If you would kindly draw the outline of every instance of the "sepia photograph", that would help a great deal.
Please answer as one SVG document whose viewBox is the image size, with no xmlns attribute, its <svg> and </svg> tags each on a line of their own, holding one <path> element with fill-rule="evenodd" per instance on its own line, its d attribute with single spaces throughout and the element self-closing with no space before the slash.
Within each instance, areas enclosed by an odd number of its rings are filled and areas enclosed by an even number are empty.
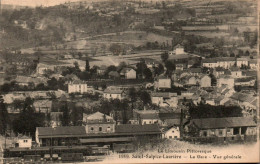
<svg viewBox="0 0 260 164">
<path fill-rule="evenodd" d="M 6 164 L 105 163 L 260 163 L 259 68 L 259 35 L 260 5 L 258 0 L 0 0 L 0 163 Z"/>
</svg>

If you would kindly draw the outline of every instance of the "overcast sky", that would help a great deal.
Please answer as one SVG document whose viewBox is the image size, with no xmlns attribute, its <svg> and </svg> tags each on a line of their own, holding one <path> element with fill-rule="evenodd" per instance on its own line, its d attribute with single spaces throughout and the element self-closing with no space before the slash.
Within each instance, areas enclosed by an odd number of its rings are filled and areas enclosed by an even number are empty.
<svg viewBox="0 0 260 164">
<path fill-rule="evenodd" d="M 69 1 L 73 2 L 78 1 L 83 1 L 81 0 L 2 0 L 2 4 L 20 5 L 23 6 L 41 6 L 39 5 L 47 6 L 51 6 L 56 5 L 62 3 L 68 2 Z"/>
</svg>

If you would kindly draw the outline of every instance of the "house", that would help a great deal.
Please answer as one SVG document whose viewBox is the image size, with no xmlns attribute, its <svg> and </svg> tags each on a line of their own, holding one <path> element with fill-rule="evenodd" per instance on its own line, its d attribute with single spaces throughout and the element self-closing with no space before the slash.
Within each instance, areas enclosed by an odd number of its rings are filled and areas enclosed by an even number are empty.
<svg viewBox="0 0 260 164">
<path fill-rule="evenodd" d="M 163 129 L 164 133 L 163 134 L 163 138 L 172 139 L 179 139 L 180 137 L 180 131 L 178 126 L 174 126 L 166 129 Z"/>
<path fill-rule="evenodd" d="M 231 67 L 230 69 L 231 73 L 231 77 L 237 78 L 242 77 L 242 72 L 239 68 L 235 67 Z"/>
<path fill-rule="evenodd" d="M 243 66 L 248 66 L 249 64 L 249 62 L 247 58 L 237 58 L 236 62 L 236 66 L 240 68 Z"/>
<path fill-rule="evenodd" d="M 97 68 L 97 74 L 100 75 L 104 75 L 105 72 L 107 68 L 107 66 L 103 65 L 101 65 L 101 66 Z"/>
<path fill-rule="evenodd" d="M 220 76 L 225 74 L 225 70 L 227 70 L 221 67 L 217 67 L 213 70 L 213 74 L 216 78 L 220 77 Z"/>
<path fill-rule="evenodd" d="M 62 123 L 61 119 L 63 115 L 63 112 L 51 112 L 50 115 L 51 118 L 50 123 L 50 127 L 52 127 L 53 128 L 62 126 Z"/>
<path fill-rule="evenodd" d="M 171 79 L 164 76 L 159 76 L 158 79 L 158 84 L 157 88 L 160 90 L 161 89 L 170 89 L 171 87 Z"/>
<path fill-rule="evenodd" d="M 125 98 L 126 96 L 125 91 L 120 89 L 114 88 L 108 88 L 104 90 L 103 97 L 106 99 L 117 99 L 121 100 Z"/>
<path fill-rule="evenodd" d="M 220 58 L 211 58 L 203 59 L 202 61 L 202 65 L 203 67 L 214 68 L 219 67 L 226 68 L 226 69 L 231 67 L 235 65 L 236 61 L 235 57 L 220 57 L 222 58 L 218 57 Z"/>
<path fill-rule="evenodd" d="M 200 86 L 203 87 L 211 87 L 211 78 L 207 75 L 206 75 L 202 77 L 200 81 Z"/>
<path fill-rule="evenodd" d="M 191 86 L 193 85 L 196 86 L 194 85 L 199 85 L 200 83 L 200 79 L 198 77 L 194 76 L 190 76 L 189 75 L 188 80 L 186 84 Z"/>
<path fill-rule="evenodd" d="M 188 72 L 192 75 L 195 76 L 200 76 L 198 75 L 202 74 L 202 69 L 200 68 L 189 68 Z"/>
<path fill-rule="evenodd" d="M 31 85 L 31 84 L 33 85 L 29 87 L 32 87 L 36 86 L 41 83 L 46 84 L 47 84 L 47 79 L 45 78 L 32 77 L 24 76 L 17 76 L 15 80 L 18 85 L 27 86 Z"/>
<path fill-rule="evenodd" d="M 228 117 L 224 118 L 210 118 L 196 119 L 192 119 L 189 126 L 190 126 L 189 130 L 193 129 L 193 128 L 197 130 L 196 136 L 206 138 L 213 137 L 218 141 L 222 141 L 220 142 L 227 141 L 246 140 L 250 140 L 254 139 L 255 136 L 256 138 L 257 130 L 257 125 L 253 118 L 251 117 Z"/>
<path fill-rule="evenodd" d="M 255 85 L 256 77 L 245 77 L 243 78 L 236 78 L 235 81 L 235 86 L 254 86 Z"/>
<path fill-rule="evenodd" d="M 82 94 L 87 93 L 87 83 L 84 81 L 79 80 L 75 80 L 73 81 L 68 84 L 68 92 L 69 94 L 74 93 L 78 93 Z"/>
<path fill-rule="evenodd" d="M 157 113 L 139 113 L 138 117 L 137 115 L 138 118 L 137 118 L 139 122 L 141 125 L 150 124 L 158 124 L 159 120 L 159 117 Z"/>
<path fill-rule="evenodd" d="M 182 64 L 176 64 L 176 70 L 183 70 L 184 69 L 184 65 Z"/>
<path fill-rule="evenodd" d="M 110 71 L 108 74 L 109 78 L 111 79 L 115 79 L 120 78 L 120 74 L 116 71 Z"/>
<path fill-rule="evenodd" d="M 32 137 L 24 136 L 18 136 L 18 139 L 15 145 L 15 147 L 24 148 L 31 148 L 32 146 Z"/>
<path fill-rule="evenodd" d="M 185 54 L 184 47 L 179 44 L 173 48 L 176 49 L 174 51 L 176 56 L 177 55 Z"/>
<path fill-rule="evenodd" d="M 177 107 L 178 101 L 177 93 L 163 92 L 153 92 L 152 91 L 151 96 L 152 103 L 162 107 L 164 106 Z"/>
<path fill-rule="evenodd" d="M 233 88 L 235 84 L 235 82 L 234 78 L 233 78 L 229 76 L 222 76 L 218 79 L 217 80 L 217 86 L 220 87 L 223 85 L 225 85 L 229 88 Z"/>
<path fill-rule="evenodd" d="M 46 99 L 44 100 L 35 100 L 33 104 L 34 109 L 35 107 L 35 112 L 38 113 L 49 113 L 51 112 L 52 102 L 52 101 Z"/>
<path fill-rule="evenodd" d="M 120 73 L 120 76 L 124 78 L 125 79 L 136 79 L 136 71 L 134 69 L 130 68 L 123 68 Z"/>
<path fill-rule="evenodd" d="M 249 65 L 251 69 L 258 70 L 258 64 L 256 59 L 253 59 L 249 61 Z"/>
<path fill-rule="evenodd" d="M 86 133 L 114 133 L 115 131 L 115 121 L 112 117 L 102 113 L 98 112 L 94 113 L 89 115 L 87 115 L 83 113 L 83 125 L 85 125 L 86 131 Z"/>
</svg>

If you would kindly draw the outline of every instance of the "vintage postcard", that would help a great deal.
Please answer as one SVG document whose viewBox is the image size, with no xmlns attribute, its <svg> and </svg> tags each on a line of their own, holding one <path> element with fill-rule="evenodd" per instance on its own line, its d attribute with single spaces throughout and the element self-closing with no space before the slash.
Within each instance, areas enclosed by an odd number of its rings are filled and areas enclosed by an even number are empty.
<svg viewBox="0 0 260 164">
<path fill-rule="evenodd" d="M 254 0 L 0 0 L 0 163 L 86 163 L 90 162 L 109 163 L 260 163 L 259 127 L 259 48 L 259 0 Z"/>
</svg>

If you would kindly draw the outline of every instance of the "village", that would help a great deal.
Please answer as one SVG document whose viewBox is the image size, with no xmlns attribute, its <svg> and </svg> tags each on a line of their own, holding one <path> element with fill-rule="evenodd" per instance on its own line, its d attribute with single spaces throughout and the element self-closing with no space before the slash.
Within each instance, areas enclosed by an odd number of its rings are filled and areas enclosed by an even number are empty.
<svg viewBox="0 0 260 164">
<path fill-rule="evenodd" d="M 154 147 L 159 143 L 167 141 L 186 142 L 193 144 L 226 144 L 256 142 L 259 138 L 257 134 L 258 127 L 259 97 L 257 76 L 259 69 L 257 49 L 257 33 L 252 30 L 239 29 L 239 22 L 247 21 L 254 26 L 254 16 L 248 13 L 244 15 L 250 18 L 238 17 L 238 22 L 232 22 L 233 15 L 224 19 L 216 18 L 222 12 L 226 12 L 222 5 L 213 4 L 207 9 L 203 6 L 191 7 L 192 2 L 176 2 L 160 3 L 129 1 L 124 6 L 107 8 L 98 3 L 65 3 L 60 9 L 65 8 L 75 12 L 79 10 L 99 13 L 98 16 L 114 19 L 119 19 L 114 15 L 132 14 L 133 21 L 126 27 L 117 22 L 125 31 L 106 31 L 104 26 L 105 33 L 117 33 L 115 34 L 101 34 L 97 31 L 91 36 L 85 37 L 86 32 L 79 32 L 80 28 L 74 29 L 74 36 L 67 35 L 63 44 L 52 38 L 52 45 L 34 45 L 34 48 L 8 48 L 0 50 L 0 110 L 1 146 L 3 158 L 12 160 L 37 161 L 71 161 L 79 159 L 83 161 L 99 160 L 112 153 L 131 153 L 141 149 L 145 149 L 147 145 Z M 174 17 L 152 22 L 144 19 L 158 12 L 176 7 L 182 4 L 185 18 Z M 138 36 L 139 40 L 134 40 L 131 45 L 123 39 L 114 43 L 113 39 L 128 36 L 131 31 Z M 163 41 L 146 40 L 143 45 L 138 43 L 145 37 L 150 38 L 150 33 L 162 36 Z M 29 28 L 27 22 L 15 20 L 14 26 L 25 29 Z M 208 38 L 203 35 L 216 32 L 221 36 Z M 50 11 L 56 11 L 55 7 L 50 7 Z M 73 43 L 82 48 L 74 48 Z M 83 39 L 85 48 L 80 45 Z M 219 31 L 226 33 L 222 37 Z M 166 38 L 165 34 L 174 36 Z M 252 9 L 256 5 L 252 2 Z M 80 39 L 79 33 L 83 34 Z M 147 30 L 147 34 L 142 33 Z"/>
</svg>

